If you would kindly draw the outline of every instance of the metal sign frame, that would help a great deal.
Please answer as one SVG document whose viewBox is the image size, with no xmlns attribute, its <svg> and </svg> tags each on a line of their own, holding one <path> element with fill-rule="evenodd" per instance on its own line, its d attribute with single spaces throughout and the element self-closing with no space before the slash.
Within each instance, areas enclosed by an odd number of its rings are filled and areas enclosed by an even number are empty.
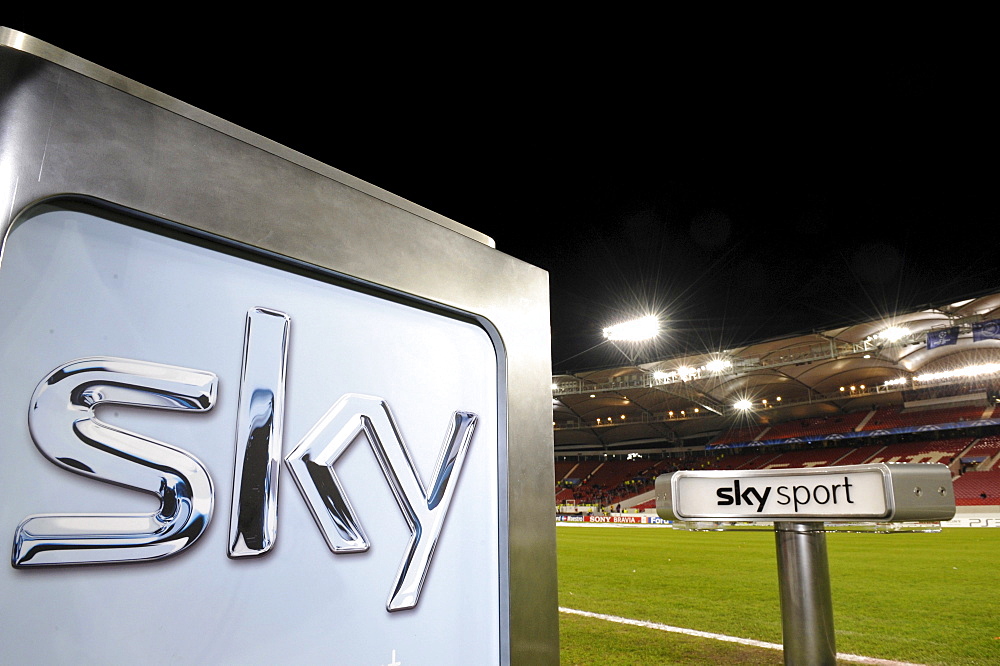
<svg viewBox="0 0 1000 666">
<path fill-rule="evenodd" d="M 490 335 L 496 352 L 499 490 L 500 515 L 502 626 L 500 663 L 558 663 L 558 639 L 554 525 L 551 518 L 552 435 L 548 411 L 551 375 L 549 342 L 547 274 L 498 251 L 489 237 L 340 171 L 22 33 L 0 27 L 0 238 L 6 239 L 21 214 L 43 202 L 81 200 L 136 216 L 171 233 L 231 247 L 301 271 L 316 271 L 390 298 L 453 313 L 475 323 Z M 0 447 L 32 446 L 7 437 Z M 391 462 L 392 453 L 383 451 L 380 463 Z M 0 588 L 4 598 L 14 592 Z"/>
</svg>

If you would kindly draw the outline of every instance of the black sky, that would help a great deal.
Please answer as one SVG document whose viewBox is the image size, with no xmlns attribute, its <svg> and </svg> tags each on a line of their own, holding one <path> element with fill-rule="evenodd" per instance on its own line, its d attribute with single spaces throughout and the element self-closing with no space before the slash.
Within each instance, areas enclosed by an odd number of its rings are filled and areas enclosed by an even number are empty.
<svg viewBox="0 0 1000 666">
<path fill-rule="evenodd" d="M 515 20 L 465 22 L 431 31 L 395 21 L 307 20 L 244 29 L 185 21 L 131 21 L 128 29 L 92 29 L 0 14 L 0 24 L 26 32 L 388 190 L 493 237 L 499 250 L 545 269 L 550 273 L 554 369 L 562 371 L 619 363 L 622 355 L 601 342 L 600 327 L 652 307 L 666 316 L 669 331 L 648 355 L 706 351 L 956 300 L 1000 287 L 994 242 L 996 169 L 995 61 L 971 34 L 929 21 L 920 32 L 891 21 L 863 32 L 852 17 L 821 33 L 809 26 L 761 32 L 730 23 L 727 31 L 712 23 L 644 25 L 649 16 L 588 22 Z"/>
</svg>

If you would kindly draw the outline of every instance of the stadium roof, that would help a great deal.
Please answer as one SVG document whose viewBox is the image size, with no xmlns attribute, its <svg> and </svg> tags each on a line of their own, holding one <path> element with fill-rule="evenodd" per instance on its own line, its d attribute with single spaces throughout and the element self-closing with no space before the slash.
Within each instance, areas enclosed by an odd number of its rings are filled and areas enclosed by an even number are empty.
<svg viewBox="0 0 1000 666">
<path fill-rule="evenodd" d="M 1000 386 L 1000 337 L 995 337 L 990 322 L 1000 318 L 1000 294 L 992 294 L 944 306 L 829 330 L 765 341 L 739 348 L 661 359 L 651 362 L 553 376 L 553 416 L 556 455 L 664 450 L 703 445 L 730 428 L 845 413 L 876 407 L 985 400 L 993 385 Z M 739 400 L 748 401 L 741 410 L 735 406 Z"/>
</svg>

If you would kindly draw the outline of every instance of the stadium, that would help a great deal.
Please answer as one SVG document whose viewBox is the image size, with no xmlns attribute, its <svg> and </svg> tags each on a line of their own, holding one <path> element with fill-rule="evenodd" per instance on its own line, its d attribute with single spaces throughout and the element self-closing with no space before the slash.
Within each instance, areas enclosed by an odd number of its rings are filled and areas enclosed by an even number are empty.
<svg viewBox="0 0 1000 666">
<path fill-rule="evenodd" d="M 563 663 L 701 663 L 705 661 L 781 663 L 781 635 L 775 587 L 773 540 L 764 535 L 733 531 L 693 534 L 658 526 L 653 485 L 657 476 L 679 470 L 762 470 L 885 462 L 940 463 L 949 466 L 958 513 L 938 534 L 837 534 L 829 536 L 839 662 L 985 664 L 1000 658 L 995 613 L 979 618 L 975 607 L 992 608 L 990 585 L 980 579 L 993 569 L 995 530 L 957 528 L 1000 526 L 1000 339 L 995 338 L 1000 294 L 987 294 L 945 305 L 803 335 L 772 339 L 741 347 L 553 376 L 554 481 L 560 550 L 560 593 Z M 612 577 L 646 571 L 648 584 L 665 579 L 660 600 L 637 589 L 626 592 L 593 576 L 584 580 L 597 589 L 580 600 L 578 565 L 594 567 Z M 725 618 L 677 609 L 728 596 L 750 598 L 757 616 Z M 878 586 L 897 602 L 884 603 L 884 612 L 896 620 L 873 620 L 870 578 L 858 558 L 878 570 Z M 756 582 L 742 581 L 744 562 L 731 559 L 753 549 Z M 973 596 L 958 595 L 952 574 L 968 566 L 976 570 L 960 584 Z M 600 660 L 576 647 L 584 640 L 606 646 Z M 739 651 L 718 653 L 713 646 L 729 640 L 741 641 Z M 608 642 L 609 622 L 629 625 L 616 640 Z M 936 621 L 924 612 L 930 605 L 948 606 Z M 699 585 L 680 584 L 676 578 L 679 567 Z M 957 550 L 965 550 L 963 563 L 952 562 Z M 624 650 L 619 662 L 605 656 Z M 900 581 L 891 592 L 886 579 Z M 695 649 L 680 641 L 700 641 Z M 593 525 L 595 530 L 565 529 Z"/>
</svg>

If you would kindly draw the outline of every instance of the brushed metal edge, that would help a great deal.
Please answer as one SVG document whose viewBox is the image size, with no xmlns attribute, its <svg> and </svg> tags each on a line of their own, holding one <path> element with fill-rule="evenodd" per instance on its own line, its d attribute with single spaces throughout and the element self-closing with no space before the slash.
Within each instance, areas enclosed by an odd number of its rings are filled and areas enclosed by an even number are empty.
<svg viewBox="0 0 1000 666">
<path fill-rule="evenodd" d="M 495 249 L 495 241 L 489 236 L 344 172 L 262 136 L 115 72 L 25 33 L 0 25 L 0 45 L 33 55 L 107 85 L 232 137 L 290 162 L 336 181 Z"/>
</svg>

